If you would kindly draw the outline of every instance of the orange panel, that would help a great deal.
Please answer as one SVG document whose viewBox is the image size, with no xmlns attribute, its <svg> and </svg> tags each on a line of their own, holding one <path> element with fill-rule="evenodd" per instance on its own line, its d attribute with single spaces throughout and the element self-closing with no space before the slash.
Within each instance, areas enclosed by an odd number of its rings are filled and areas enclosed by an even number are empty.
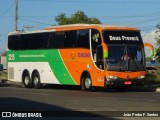
<svg viewBox="0 0 160 120">
<path fill-rule="evenodd" d="M 60 52 L 62 58 L 64 62 L 64 63 L 66 66 L 71 75 L 77 84 L 80 85 L 80 79 L 82 72 L 86 70 L 89 71 L 92 79 L 92 85 L 95 86 L 104 86 L 104 73 L 100 71 L 95 67 L 90 54 L 90 50 L 84 49 L 86 50 L 82 49 L 70 49 L 64 50 L 66 49 L 61 49 Z"/>
</svg>

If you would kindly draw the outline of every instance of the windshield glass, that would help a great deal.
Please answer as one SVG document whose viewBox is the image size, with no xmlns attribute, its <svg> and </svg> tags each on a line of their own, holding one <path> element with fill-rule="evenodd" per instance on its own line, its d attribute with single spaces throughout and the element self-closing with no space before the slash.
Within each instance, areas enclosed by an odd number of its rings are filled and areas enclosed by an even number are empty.
<svg viewBox="0 0 160 120">
<path fill-rule="evenodd" d="M 122 71 L 137 71 L 144 70 L 144 56 L 143 52 L 144 52 L 142 45 L 108 45 L 108 57 L 106 61 L 107 69 L 107 70 Z"/>
<path fill-rule="evenodd" d="M 140 31 L 136 30 L 104 30 L 103 33 L 104 42 L 107 44 L 108 48 L 108 57 L 106 61 L 106 66 L 107 70 L 118 71 L 138 71 L 145 70 L 145 65 L 144 56 L 145 58 L 144 51 L 143 42 L 141 36 Z"/>
</svg>

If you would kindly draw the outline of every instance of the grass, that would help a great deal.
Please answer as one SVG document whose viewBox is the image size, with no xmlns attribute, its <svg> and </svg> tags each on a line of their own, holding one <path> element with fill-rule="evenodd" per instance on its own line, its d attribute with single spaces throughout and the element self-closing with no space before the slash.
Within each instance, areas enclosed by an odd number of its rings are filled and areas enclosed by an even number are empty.
<svg viewBox="0 0 160 120">
<path fill-rule="evenodd" d="M 1 72 L 3 71 L 0 71 L 0 80 L 8 79 L 7 78 L 7 72 L 5 71 Z"/>
</svg>

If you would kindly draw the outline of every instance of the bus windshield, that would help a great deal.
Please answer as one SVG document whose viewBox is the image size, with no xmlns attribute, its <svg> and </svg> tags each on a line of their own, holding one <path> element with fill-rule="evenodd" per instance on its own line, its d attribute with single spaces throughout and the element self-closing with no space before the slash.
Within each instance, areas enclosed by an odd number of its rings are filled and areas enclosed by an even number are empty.
<svg viewBox="0 0 160 120">
<path fill-rule="evenodd" d="M 103 34 L 104 38 L 104 42 L 107 44 L 108 48 L 108 57 L 106 61 L 106 66 L 107 70 L 116 71 L 138 71 L 145 70 L 144 51 L 143 43 L 141 37 L 140 32 L 138 31 L 104 31 Z"/>
<path fill-rule="evenodd" d="M 107 70 L 118 71 L 137 71 L 144 70 L 144 56 L 143 51 L 144 51 L 142 47 L 141 46 L 133 45 L 108 45 L 108 57 L 106 61 L 107 66 Z"/>
</svg>

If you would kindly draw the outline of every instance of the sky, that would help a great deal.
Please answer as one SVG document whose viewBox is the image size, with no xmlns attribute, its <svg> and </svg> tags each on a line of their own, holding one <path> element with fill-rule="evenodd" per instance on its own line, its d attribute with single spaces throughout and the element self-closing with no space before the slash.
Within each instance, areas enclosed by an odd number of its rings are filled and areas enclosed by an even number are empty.
<svg viewBox="0 0 160 120">
<path fill-rule="evenodd" d="M 156 26 L 158 24 L 160 24 L 160 0 L 18 0 L 18 29 L 27 29 L 24 27 L 28 26 L 32 27 L 31 30 L 36 30 L 43 29 L 49 26 L 57 24 L 54 18 L 61 13 L 65 13 L 68 17 L 79 10 L 85 12 L 85 14 L 89 17 L 95 17 L 99 19 L 103 24 L 108 25 L 128 26 L 135 27 L 141 30 L 141 32 L 144 42 L 148 42 L 154 45 L 155 48 L 159 47 L 154 43 L 156 43 L 154 39 Z M 2 53 L 6 50 L 8 33 L 14 31 L 15 19 L 15 12 L 16 0 L 0 0 L 0 53 Z M 145 49 L 148 57 L 150 52 L 149 48 Z"/>
</svg>

